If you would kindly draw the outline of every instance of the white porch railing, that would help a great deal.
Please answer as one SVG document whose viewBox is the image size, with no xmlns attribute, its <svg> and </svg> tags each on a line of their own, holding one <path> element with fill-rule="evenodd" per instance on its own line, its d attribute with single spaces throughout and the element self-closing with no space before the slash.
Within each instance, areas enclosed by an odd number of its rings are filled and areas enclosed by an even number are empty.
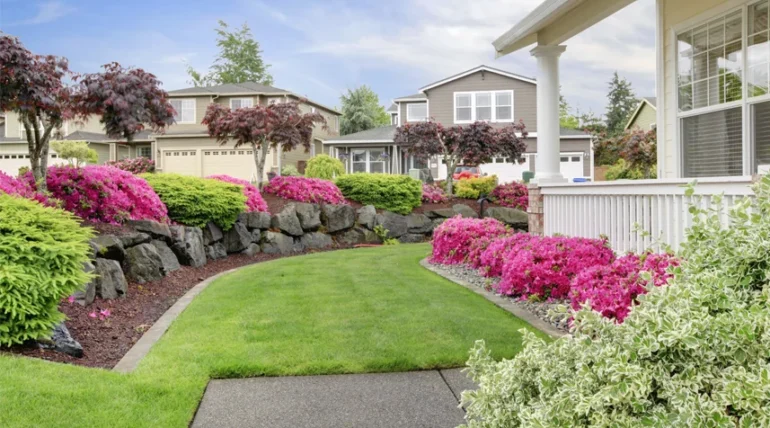
<svg viewBox="0 0 770 428">
<path fill-rule="evenodd" d="M 685 186 L 694 179 L 666 179 L 656 180 L 622 181 L 567 184 L 543 184 L 540 190 L 543 197 L 543 226 L 545 235 L 559 234 L 597 239 L 601 235 L 607 236 L 612 247 L 618 254 L 630 251 L 641 252 L 659 242 L 666 243 L 676 250 L 684 240 L 686 230 L 693 222 L 688 208 L 692 198 L 685 196 Z M 698 179 L 694 194 L 702 196 L 701 206 L 705 208 L 711 207 L 714 195 L 725 194 L 721 204 L 726 208 L 731 206 L 739 199 L 745 196 L 753 196 L 751 189 L 751 177 L 732 177 Z M 635 231 L 635 223 L 652 235 L 647 237 L 640 231 Z M 726 209 L 722 221 L 726 223 Z"/>
</svg>

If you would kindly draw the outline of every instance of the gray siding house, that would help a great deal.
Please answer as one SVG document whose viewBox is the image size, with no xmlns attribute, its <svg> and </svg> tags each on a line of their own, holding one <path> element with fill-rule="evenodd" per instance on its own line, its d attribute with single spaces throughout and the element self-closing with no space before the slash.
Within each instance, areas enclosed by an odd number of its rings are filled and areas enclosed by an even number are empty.
<svg viewBox="0 0 770 428">
<path fill-rule="evenodd" d="M 394 99 L 387 111 L 391 116 L 391 125 L 324 140 L 325 151 L 344 160 L 348 172 L 379 172 L 401 174 L 415 168 L 429 168 L 436 179 L 445 179 L 448 171 L 439 159 L 432 159 L 426 162 L 408 156 L 393 141 L 397 127 L 403 124 L 431 119 L 446 126 L 470 124 L 480 119 L 500 127 L 523 120 L 529 134 L 526 140 L 527 147 L 524 164 L 511 163 L 508 159 L 498 158 L 491 163 L 480 166 L 484 173 L 497 175 L 502 183 L 520 179 L 525 171 L 535 171 L 537 163 L 537 106 L 536 99 L 537 83 L 534 79 L 482 65 L 430 84 L 420 89 L 418 93 Z M 561 169 L 566 178 L 593 178 L 593 158 L 591 136 L 581 131 L 563 129 L 561 133 Z"/>
</svg>

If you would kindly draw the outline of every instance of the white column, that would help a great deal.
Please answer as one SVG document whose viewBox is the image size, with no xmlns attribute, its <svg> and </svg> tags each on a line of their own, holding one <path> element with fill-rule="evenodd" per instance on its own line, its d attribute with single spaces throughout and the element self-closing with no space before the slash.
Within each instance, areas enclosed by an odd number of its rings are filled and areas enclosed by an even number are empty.
<svg viewBox="0 0 770 428">
<path fill-rule="evenodd" d="M 532 55 L 537 58 L 538 69 L 537 82 L 537 145 L 538 157 L 535 178 L 536 183 L 566 182 L 560 171 L 560 136 L 559 103 L 559 57 L 566 50 L 566 46 L 558 46 L 538 46 L 531 51 Z"/>
</svg>

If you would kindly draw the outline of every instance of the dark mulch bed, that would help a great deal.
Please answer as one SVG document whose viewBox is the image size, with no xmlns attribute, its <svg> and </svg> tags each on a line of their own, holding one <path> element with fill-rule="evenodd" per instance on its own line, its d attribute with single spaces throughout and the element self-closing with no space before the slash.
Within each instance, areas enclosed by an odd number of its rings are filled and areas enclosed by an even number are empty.
<svg viewBox="0 0 770 428">
<path fill-rule="evenodd" d="M 275 259 L 282 256 L 259 253 L 252 257 L 241 255 L 232 255 L 225 259 L 212 261 L 200 268 L 185 267 L 168 275 L 159 281 L 142 285 L 129 282 L 127 298 L 113 300 L 103 300 L 98 298 L 89 306 L 83 307 L 76 303 L 63 302 L 59 309 L 68 317 L 66 324 L 72 335 L 84 348 L 84 358 L 74 358 L 62 353 L 38 348 L 37 345 L 15 347 L 1 351 L 53 361 L 93 367 L 112 368 L 156 321 L 183 295 L 196 284 L 214 275 L 234 268 Z M 88 317 L 90 312 L 108 309 L 112 314 L 104 321 Z"/>
<path fill-rule="evenodd" d="M 121 236 L 126 235 L 135 231 L 134 229 L 128 226 L 124 225 L 120 225 L 103 223 L 99 223 L 88 221 L 84 221 L 80 223 L 83 226 L 92 228 L 97 235 L 110 235 Z"/>
</svg>

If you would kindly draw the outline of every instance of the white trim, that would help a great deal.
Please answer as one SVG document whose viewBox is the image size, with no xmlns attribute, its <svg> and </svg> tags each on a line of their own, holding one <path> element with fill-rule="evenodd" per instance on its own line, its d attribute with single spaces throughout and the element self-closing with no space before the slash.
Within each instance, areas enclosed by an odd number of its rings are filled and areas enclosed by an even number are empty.
<svg viewBox="0 0 770 428">
<path fill-rule="evenodd" d="M 400 102 L 396 102 L 397 106 L 397 126 L 401 126 L 401 104 Z"/>
<path fill-rule="evenodd" d="M 392 139 L 387 140 L 383 139 L 381 140 L 329 140 L 323 141 L 323 144 L 332 145 L 354 144 L 365 143 L 377 143 L 381 144 L 386 143 L 394 144 Z"/>
<path fill-rule="evenodd" d="M 249 108 L 254 106 L 254 98 L 249 98 L 243 97 L 245 98 L 230 98 L 229 103 L 230 109 L 233 110 L 233 101 L 237 101 L 236 100 L 241 102 L 241 107 L 238 108 L 244 108 L 243 103 L 245 102 L 243 101 L 248 101 L 250 103 Z"/>
<path fill-rule="evenodd" d="M 197 100 L 194 98 L 179 98 L 170 100 L 170 102 L 176 101 L 180 101 L 180 111 L 178 112 L 180 120 L 175 122 L 177 124 L 197 124 Z M 192 106 L 193 112 L 193 121 L 183 121 L 181 120 L 183 116 L 182 110 L 184 109 L 184 104 L 187 100 L 187 102 L 192 102 L 193 108 Z"/>
<path fill-rule="evenodd" d="M 690 28 L 695 27 L 721 15 L 726 15 L 737 10 L 739 7 L 743 7 L 757 0 L 725 0 L 724 2 L 714 7 L 676 24 L 671 27 L 675 33 L 679 33 Z"/>
<path fill-rule="evenodd" d="M 481 71 L 489 72 L 521 81 L 537 85 L 537 80 L 528 78 L 492 68 L 485 65 L 481 65 L 456 75 L 452 76 L 431 84 L 420 89 L 421 93 L 434 88 L 475 73 Z"/>
<path fill-rule="evenodd" d="M 666 157 L 665 153 L 666 145 L 666 122 L 665 118 L 666 110 L 665 83 L 665 33 L 663 16 L 665 8 L 663 4 L 664 0 L 656 0 L 656 41 L 655 45 L 656 53 L 656 104 L 662 106 L 661 110 L 656 108 L 656 127 L 657 155 L 657 177 L 661 178 L 665 177 L 666 165 Z M 658 127 L 657 124 L 662 124 Z"/>
<path fill-rule="evenodd" d="M 428 107 L 427 102 L 421 102 L 419 103 L 410 103 L 406 105 L 407 117 L 407 122 L 419 122 L 428 120 L 429 117 L 428 112 Z M 410 113 L 410 107 L 416 106 L 420 106 L 422 105 L 426 106 L 425 107 L 426 113 L 424 118 L 417 118 L 413 117 Z"/>
<path fill-rule="evenodd" d="M 490 94 L 490 99 L 491 119 L 486 122 L 493 123 L 513 123 L 515 116 L 514 108 L 515 104 L 514 99 L 515 95 L 514 90 L 491 90 L 487 91 L 461 91 L 453 92 L 453 124 L 469 124 L 474 122 L 477 120 L 476 113 L 476 96 L 479 94 Z M 498 120 L 496 117 L 497 102 L 496 97 L 500 93 L 509 93 L 511 100 L 511 115 L 510 119 Z M 457 120 L 457 95 L 470 95 L 471 101 L 471 120 Z"/>
<path fill-rule="evenodd" d="M 635 119 L 636 119 L 645 104 L 649 105 L 652 108 L 657 111 L 657 107 L 652 105 L 651 103 L 644 98 L 643 97 L 637 108 L 633 114 L 630 117 L 624 129 L 625 130 L 629 130 L 631 125 Z"/>
<path fill-rule="evenodd" d="M 427 101 L 427 98 L 398 98 L 393 101 L 395 102 L 423 102 Z"/>
</svg>

